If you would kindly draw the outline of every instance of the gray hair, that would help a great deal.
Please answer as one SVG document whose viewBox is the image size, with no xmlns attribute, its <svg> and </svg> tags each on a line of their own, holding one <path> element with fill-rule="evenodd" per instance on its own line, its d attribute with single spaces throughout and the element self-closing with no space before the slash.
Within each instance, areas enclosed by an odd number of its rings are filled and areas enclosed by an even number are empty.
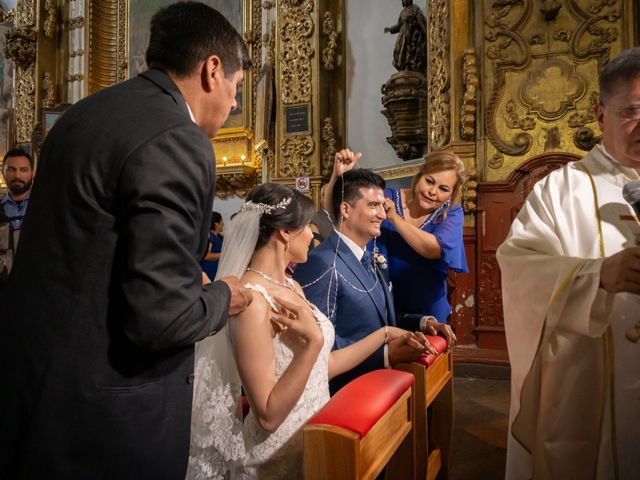
<svg viewBox="0 0 640 480">
<path fill-rule="evenodd" d="M 630 81 L 640 74 L 640 47 L 636 47 L 625 50 L 616 57 L 610 60 L 602 69 L 599 78 L 600 102 L 603 106 L 612 94 L 613 95 L 619 81 Z"/>
</svg>

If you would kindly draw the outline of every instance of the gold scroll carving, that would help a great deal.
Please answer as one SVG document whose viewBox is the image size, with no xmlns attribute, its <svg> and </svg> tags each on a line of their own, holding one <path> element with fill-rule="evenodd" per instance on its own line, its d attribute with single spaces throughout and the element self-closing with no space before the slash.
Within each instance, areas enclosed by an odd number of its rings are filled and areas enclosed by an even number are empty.
<svg viewBox="0 0 640 480">
<path fill-rule="evenodd" d="M 294 104 L 311 102 L 312 74 L 311 59 L 315 52 L 311 42 L 314 29 L 314 24 L 311 15 L 314 5 L 313 0 L 285 0 L 281 2 L 281 16 L 283 20 L 280 29 L 280 49 L 281 99 L 284 104 Z"/>
<path fill-rule="evenodd" d="M 476 98 L 479 81 L 477 66 L 477 58 L 473 49 L 466 49 L 464 53 L 463 64 L 463 81 L 464 89 L 461 112 L 460 131 L 461 138 L 465 140 L 474 140 L 476 135 Z"/>
<path fill-rule="evenodd" d="M 480 159 L 488 168 L 483 170 L 487 181 L 503 180 L 516 166 L 532 156 L 549 151 L 565 151 L 581 154 L 590 149 L 598 138 L 596 120 L 591 112 L 597 99 L 597 79 L 599 69 L 625 45 L 630 44 L 623 22 L 622 14 L 627 0 L 569 0 L 565 2 L 530 0 L 516 1 L 495 1 L 483 3 L 483 32 L 482 49 L 485 66 L 483 70 L 484 113 L 486 141 L 481 145 Z"/>
<path fill-rule="evenodd" d="M 326 39 L 326 45 L 322 52 L 322 65 L 325 70 L 334 70 L 335 66 L 335 57 L 338 44 L 338 34 L 335 29 L 334 22 L 331 12 L 328 11 L 323 14 L 322 32 Z"/>
<path fill-rule="evenodd" d="M 54 36 L 57 24 L 57 11 L 55 3 L 55 0 L 45 0 L 44 9 L 45 13 L 45 17 L 43 25 L 43 30 L 46 37 L 51 38 Z"/>
<path fill-rule="evenodd" d="M 16 89 L 14 93 L 15 105 L 16 144 L 26 144 L 30 142 L 34 126 L 35 110 L 35 68 L 37 32 L 29 26 L 23 24 L 11 29 L 6 35 L 6 43 L 4 53 L 6 58 L 13 61 L 16 67 Z M 24 19 L 34 18 L 25 11 L 25 5 L 19 5 L 17 18 Z"/>
<path fill-rule="evenodd" d="M 312 103 L 313 79 L 312 59 L 316 54 L 312 41 L 315 27 L 313 16 L 315 3 L 313 0 L 284 0 L 278 4 L 279 11 L 278 15 L 279 27 L 278 50 L 280 55 L 277 72 L 279 73 L 279 99 L 281 107 L 298 104 L 308 104 Z M 279 137 L 279 149 L 280 155 L 276 157 L 276 165 L 274 169 L 277 177 L 284 177 L 309 176 L 314 172 L 310 161 L 316 146 L 311 133 L 302 135 L 284 136 Z M 310 115 L 308 120 L 310 128 L 312 120 Z"/>
<path fill-rule="evenodd" d="M 428 99 L 428 151 L 435 151 L 441 149 L 450 141 L 451 125 L 450 110 L 450 79 L 449 56 L 450 39 L 449 22 L 450 17 L 449 4 L 448 0 L 434 0 L 429 3 L 428 16 L 428 77 L 427 81 Z"/>
<path fill-rule="evenodd" d="M 333 123 L 330 117 L 323 118 L 322 135 L 322 139 L 325 144 L 321 157 L 321 175 L 324 177 L 330 177 L 333 169 L 334 156 L 337 150 L 336 147 L 336 138 Z"/>
</svg>

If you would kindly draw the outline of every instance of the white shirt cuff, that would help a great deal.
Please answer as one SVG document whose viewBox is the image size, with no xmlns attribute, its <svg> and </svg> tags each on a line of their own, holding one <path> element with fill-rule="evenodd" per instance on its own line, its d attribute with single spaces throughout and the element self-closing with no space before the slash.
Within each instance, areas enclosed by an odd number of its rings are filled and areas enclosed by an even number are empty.
<svg viewBox="0 0 640 480">
<path fill-rule="evenodd" d="M 388 344 L 385 343 L 384 346 L 383 350 L 384 362 L 384 367 L 385 369 L 389 369 L 390 367 L 389 359 Z"/>
<path fill-rule="evenodd" d="M 427 322 L 432 319 L 438 321 L 432 316 L 423 316 L 420 320 L 420 322 L 419 327 L 421 332 L 426 333 L 427 327 Z"/>
</svg>

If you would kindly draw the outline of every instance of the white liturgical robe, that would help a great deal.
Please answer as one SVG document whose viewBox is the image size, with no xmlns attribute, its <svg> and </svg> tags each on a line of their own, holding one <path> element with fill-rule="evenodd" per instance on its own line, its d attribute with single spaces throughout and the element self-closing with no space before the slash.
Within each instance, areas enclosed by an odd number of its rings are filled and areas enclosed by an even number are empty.
<svg viewBox="0 0 640 480">
<path fill-rule="evenodd" d="M 640 297 L 629 294 L 609 294 L 599 287 L 602 259 L 635 244 L 640 238 L 640 224 L 622 195 L 623 184 L 640 179 L 636 170 L 619 165 L 596 146 L 585 158 L 553 172 L 537 183 L 514 221 L 508 236 L 496 253 L 501 270 L 505 328 L 512 372 L 511 398 L 506 479 L 534 479 L 640 478 L 640 345 L 626 340 L 624 332 L 640 320 Z"/>
</svg>

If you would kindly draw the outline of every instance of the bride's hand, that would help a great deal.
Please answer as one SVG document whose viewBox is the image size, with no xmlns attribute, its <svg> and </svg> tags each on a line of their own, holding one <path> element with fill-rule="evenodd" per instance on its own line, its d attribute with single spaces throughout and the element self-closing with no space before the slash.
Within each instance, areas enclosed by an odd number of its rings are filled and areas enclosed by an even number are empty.
<svg viewBox="0 0 640 480">
<path fill-rule="evenodd" d="M 391 326 L 387 326 L 387 335 L 388 341 L 392 340 L 396 338 L 405 336 L 408 332 L 407 330 L 400 328 Z"/>
<path fill-rule="evenodd" d="M 272 320 L 282 324 L 291 329 L 307 340 L 309 346 L 322 347 L 324 340 L 322 332 L 308 304 L 304 303 L 301 299 L 290 297 L 287 299 L 280 295 L 274 297 L 274 300 L 283 307 L 283 314 L 272 313 Z"/>
</svg>

